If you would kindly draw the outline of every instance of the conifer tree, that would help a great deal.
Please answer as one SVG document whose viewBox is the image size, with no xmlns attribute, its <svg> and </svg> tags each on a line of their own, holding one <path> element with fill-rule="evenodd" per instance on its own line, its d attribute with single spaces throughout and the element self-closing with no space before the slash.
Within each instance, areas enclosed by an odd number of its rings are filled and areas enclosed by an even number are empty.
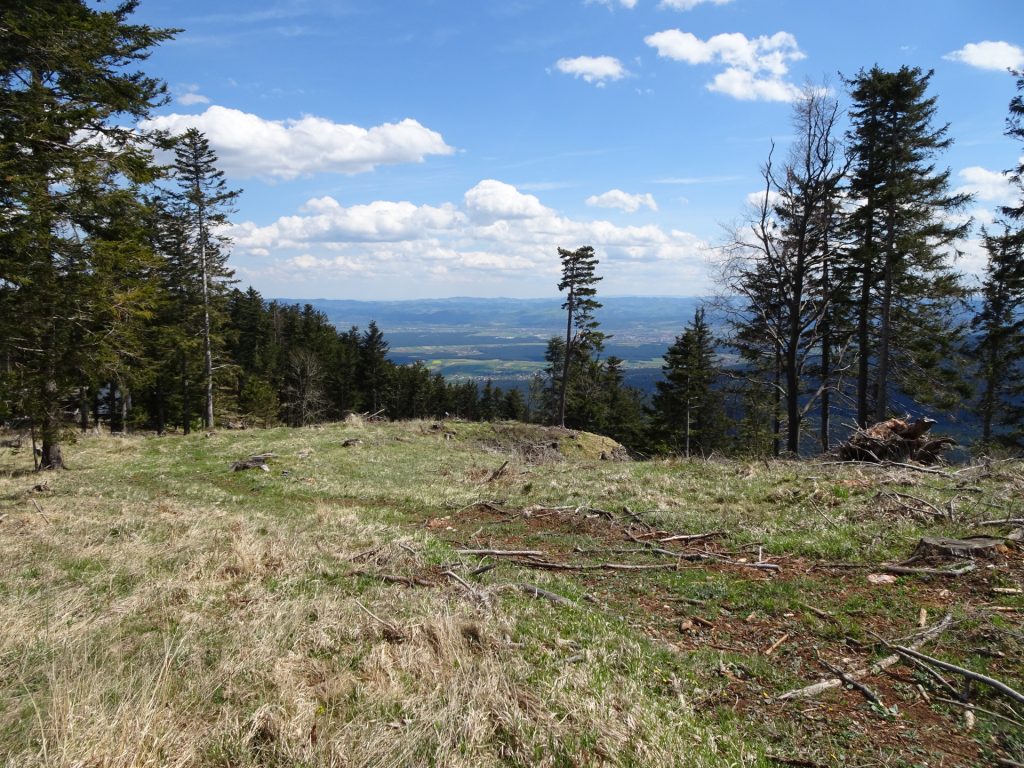
<svg viewBox="0 0 1024 768">
<path fill-rule="evenodd" d="M 693 319 L 664 354 L 663 380 L 657 382 L 652 407 L 656 443 L 661 449 L 687 456 L 696 453 L 706 455 L 722 446 L 725 438 L 725 420 L 722 394 L 715 388 L 718 366 L 713 337 L 705 318 L 704 308 L 698 308 Z"/>
<path fill-rule="evenodd" d="M 0 11 L 0 247 L 0 341 L 8 369 L 11 401 L 38 427 L 42 440 L 41 468 L 62 468 L 61 436 L 64 402 L 101 376 L 102 360 L 109 360 L 146 310 L 139 284 L 149 266 L 150 253 L 138 224 L 146 217 L 139 203 L 139 189 L 156 177 L 147 136 L 124 125 L 144 118 L 165 99 L 165 85 L 135 69 L 153 47 L 174 33 L 127 22 L 137 3 L 129 0 L 108 11 L 93 10 L 80 0 L 9 0 Z"/>
<path fill-rule="evenodd" d="M 217 157 L 202 132 L 190 127 L 176 142 L 173 174 L 178 186 L 168 193 L 172 204 L 172 214 L 180 227 L 179 240 L 180 250 L 168 254 L 172 261 L 176 260 L 187 290 L 198 299 L 198 329 L 202 347 L 204 395 L 203 426 L 211 429 L 214 424 L 214 358 L 228 290 L 233 273 L 227 265 L 229 240 L 221 231 L 241 190 L 229 190 L 223 174 L 217 167 Z"/>
<path fill-rule="evenodd" d="M 947 125 L 935 127 L 936 99 L 926 95 L 932 73 L 904 66 L 894 73 L 875 67 L 847 81 L 854 104 L 850 114 L 849 151 L 852 159 L 850 196 L 860 204 L 850 212 L 850 272 L 855 293 L 853 300 L 858 360 L 856 393 L 857 421 L 861 425 L 887 417 L 891 392 L 897 388 L 921 400 L 940 405 L 954 405 L 962 394 L 956 370 L 948 366 L 958 341 L 958 329 L 953 316 L 954 304 L 966 294 L 951 263 L 953 246 L 967 231 L 968 223 L 952 224 L 950 215 L 964 208 L 970 196 L 950 192 L 948 170 L 936 170 L 936 157 L 951 144 Z"/>
<path fill-rule="evenodd" d="M 981 291 L 982 304 L 972 323 L 976 336 L 974 347 L 980 390 L 975 409 L 982 420 L 982 443 L 987 446 L 992 444 L 997 436 L 1004 442 L 1016 442 L 1024 432 L 1022 428 L 1024 388 L 1024 240 L 1008 229 L 998 236 L 983 233 L 984 246 L 988 255 L 988 261 Z"/>
<path fill-rule="evenodd" d="M 982 419 L 982 442 L 986 447 L 996 441 L 1019 444 L 1024 435 L 1024 298 L 1024 159 L 1009 173 L 1018 195 L 1015 203 L 1001 207 L 1003 232 L 996 236 L 983 231 L 983 242 L 988 258 L 981 291 L 982 305 L 972 324 L 976 337 L 973 349 L 980 390 L 974 409 Z M 1024 75 L 1015 72 L 1018 93 L 1010 100 L 1005 135 L 1024 142 Z"/>
<path fill-rule="evenodd" d="M 600 326 L 592 314 L 603 305 L 594 298 L 596 291 L 595 285 L 603 278 L 594 274 L 598 261 L 591 246 L 585 246 L 572 251 L 558 247 L 558 253 L 562 263 L 562 276 L 558 286 L 559 291 L 567 291 L 566 299 L 562 306 L 567 314 L 565 341 L 563 349 L 558 406 L 558 423 L 564 428 L 566 423 L 566 401 L 573 360 L 581 357 L 577 353 L 585 349 L 599 352 L 602 347 L 604 336 L 596 329 Z"/>
</svg>

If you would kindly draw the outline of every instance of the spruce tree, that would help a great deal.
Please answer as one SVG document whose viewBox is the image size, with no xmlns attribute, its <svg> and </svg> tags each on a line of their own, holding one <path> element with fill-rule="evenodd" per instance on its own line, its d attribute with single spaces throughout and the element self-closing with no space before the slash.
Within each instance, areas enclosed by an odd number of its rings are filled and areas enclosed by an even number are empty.
<svg viewBox="0 0 1024 768">
<path fill-rule="evenodd" d="M 61 442 L 64 403 L 101 378 L 103 361 L 109 360 L 145 312 L 145 295 L 139 288 L 149 267 L 150 256 L 141 225 L 140 188 L 156 178 L 147 135 L 125 125 L 146 117 L 152 108 L 165 100 L 165 85 L 135 69 L 153 47 L 174 33 L 127 22 L 137 3 L 125 1 L 109 11 L 93 10 L 82 0 L 9 0 L 0 12 L 0 204 L 0 331 L 12 402 L 37 426 L 42 439 L 41 468 L 60 469 L 63 465 Z"/>
<path fill-rule="evenodd" d="M 951 263 L 955 242 L 966 234 L 969 223 L 952 224 L 952 215 L 966 206 L 970 196 L 950 192 L 949 170 L 936 170 L 935 160 L 951 143 L 947 125 L 936 127 L 936 98 L 926 95 L 932 73 L 904 66 L 894 73 L 875 67 L 847 81 L 854 104 L 850 112 L 849 151 L 852 159 L 850 196 L 859 203 L 850 213 L 849 272 L 855 293 L 851 306 L 855 318 L 858 361 L 856 391 L 857 421 L 861 426 L 887 417 L 892 392 L 899 389 L 918 399 L 941 406 L 954 406 L 962 393 L 956 370 L 949 365 L 959 338 L 953 309 L 966 293 Z"/>
<path fill-rule="evenodd" d="M 233 273 L 227 265 L 229 240 L 221 231 L 241 190 L 229 190 L 224 175 L 217 167 L 217 157 L 203 134 L 192 127 L 178 138 L 174 148 L 175 158 L 173 173 L 177 186 L 168 193 L 172 206 L 172 213 L 181 228 L 179 235 L 180 250 L 168 254 L 171 261 L 176 260 L 187 290 L 198 300 L 198 335 L 201 340 L 204 395 L 203 426 L 208 429 L 214 426 L 214 367 L 215 347 L 219 345 L 219 327 L 223 322 L 227 293 Z"/>
<path fill-rule="evenodd" d="M 1021 437 L 1024 408 L 1021 403 L 1024 396 L 1024 244 L 1021 237 L 1007 229 L 1000 236 L 983 233 L 983 240 L 988 259 L 981 292 L 982 304 L 972 323 L 976 338 L 973 348 L 976 358 L 976 372 L 980 388 L 974 411 L 982 418 L 982 442 L 986 447 L 996 441 L 1015 442 Z"/>
<path fill-rule="evenodd" d="M 705 455 L 723 446 L 725 437 L 725 420 L 722 396 L 715 386 L 719 366 L 711 331 L 705 319 L 705 310 L 699 307 L 693 319 L 664 354 L 663 380 L 657 382 L 652 408 L 655 444 L 662 450 L 689 456 L 695 453 Z"/>
</svg>

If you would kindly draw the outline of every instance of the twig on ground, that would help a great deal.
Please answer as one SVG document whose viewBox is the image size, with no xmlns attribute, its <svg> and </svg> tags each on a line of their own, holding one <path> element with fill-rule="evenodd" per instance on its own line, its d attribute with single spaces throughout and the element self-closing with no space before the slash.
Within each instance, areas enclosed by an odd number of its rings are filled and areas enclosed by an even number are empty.
<svg viewBox="0 0 1024 768">
<path fill-rule="evenodd" d="M 899 565 L 889 565 L 882 567 L 883 572 L 899 575 L 930 575 L 952 577 L 960 577 L 977 569 L 975 563 L 969 563 L 959 568 L 953 569 L 925 568 L 926 567 L 911 567 Z"/>
<path fill-rule="evenodd" d="M 867 686 L 852 678 L 846 673 L 819 657 L 818 661 L 826 670 L 839 678 L 843 683 L 852 687 L 861 693 L 867 700 L 883 709 L 887 709 L 876 693 Z"/>
<path fill-rule="evenodd" d="M 51 521 L 47 517 L 43 511 L 39 503 L 33 498 L 30 499 L 36 510 L 42 519 L 49 525 Z"/>
<path fill-rule="evenodd" d="M 539 550 L 509 550 L 487 549 L 458 549 L 455 554 L 464 555 L 502 557 L 543 557 L 545 553 Z"/>
<path fill-rule="evenodd" d="M 415 586 L 430 587 L 436 586 L 435 582 L 418 577 L 407 577 L 398 575 L 362 570 L 355 570 L 345 575 L 352 577 L 365 577 L 377 579 L 387 583 L 400 584 L 411 587 Z"/>
<path fill-rule="evenodd" d="M 779 638 L 768 648 L 766 650 L 764 654 L 765 656 L 769 656 L 777 650 L 785 641 L 789 639 L 790 635 L 789 633 L 785 633 Z"/>
<path fill-rule="evenodd" d="M 841 678 L 835 677 L 802 688 L 786 692 L 774 698 L 777 702 L 792 699 L 813 697 L 825 691 L 841 686 L 843 682 Z M 858 679 L 878 674 L 899 661 L 901 655 L 894 653 L 869 666 L 846 674 L 848 678 Z M 947 614 L 941 621 L 924 631 L 910 647 L 915 649 L 941 634 L 953 624 L 952 614 Z"/>
<path fill-rule="evenodd" d="M 921 653 L 913 647 L 894 646 L 894 649 L 901 655 L 907 655 L 928 663 L 947 671 L 954 672 L 966 678 L 989 686 L 1020 703 L 1024 705 L 1024 695 L 1002 682 L 996 679 Z"/>
<path fill-rule="evenodd" d="M 697 534 L 677 534 L 658 539 L 659 543 L 664 543 L 680 541 L 691 542 L 717 537 L 725 535 L 725 532 L 719 531 Z"/>
<path fill-rule="evenodd" d="M 1024 728 L 1024 723 L 1001 714 L 984 708 L 979 707 L 976 705 L 942 697 L 935 697 L 936 701 L 960 707 L 972 711 L 990 716 L 1004 721 L 1012 725 L 1019 727 Z"/>
</svg>

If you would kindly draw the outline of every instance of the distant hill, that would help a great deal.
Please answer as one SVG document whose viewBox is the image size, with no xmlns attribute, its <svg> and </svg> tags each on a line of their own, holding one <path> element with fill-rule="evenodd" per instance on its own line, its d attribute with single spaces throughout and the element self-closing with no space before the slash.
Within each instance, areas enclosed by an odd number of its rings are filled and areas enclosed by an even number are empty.
<svg viewBox="0 0 1024 768">
<path fill-rule="evenodd" d="M 550 337 L 564 334 L 565 318 L 561 297 L 546 299 L 473 298 L 469 297 L 395 301 L 368 301 L 325 299 L 276 299 L 285 303 L 311 304 L 341 330 L 354 326 L 364 329 L 372 319 L 380 326 L 391 347 L 390 358 L 397 363 L 425 362 L 431 369 L 452 378 L 492 379 L 497 385 L 524 387 L 532 375 L 543 367 L 546 345 Z M 661 356 L 690 320 L 703 299 L 696 297 L 600 297 L 603 307 L 596 313 L 603 332 L 609 335 L 604 354 L 617 356 L 626 361 L 626 382 L 649 392 L 660 375 Z"/>
<path fill-rule="evenodd" d="M 325 313 L 332 323 L 343 329 L 353 325 L 364 327 L 373 319 L 388 335 L 403 331 L 446 331 L 479 332 L 488 336 L 510 331 L 540 335 L 544 338 L 564 332 L 564 315 L 561 296 L 547 299 L 476 298 L 466 297 L 393 301 L 366 301 L 331 299 L 277 299 L 282 302 L 308 304 Z M 597 313 L 604 332 L 637 334 L 649 341 L 671 340 L 693 316 L 702 299 L 698 297 L 600 297 L 603 306 Z"/>
</svg>

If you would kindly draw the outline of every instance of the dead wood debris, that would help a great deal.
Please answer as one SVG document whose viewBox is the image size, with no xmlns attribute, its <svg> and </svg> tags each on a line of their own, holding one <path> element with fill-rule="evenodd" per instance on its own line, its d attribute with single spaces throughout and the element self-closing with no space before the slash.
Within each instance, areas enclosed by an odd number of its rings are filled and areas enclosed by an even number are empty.
<svg viewBox="0 0 1024 768">
<path fill-rule="evenodd" d="M 927 655 L 920 652 L 914 647 L 894 646 L 894 650 L 902 656 L 908 656 L 941 669 L 958 674 L 966 678 L 986 685 L 996 690 L 1020 704 L 1024 704 L 1024 695 L 1002 682 L 996 679 Z"/>
<path fill-rule="evenodd" d="M 273 453 L 265 453 L 263 454 L 253 455 L 246 459 L 235 461 L 232 465 L 232 471 L 238 472 L 258 468 L 269 472 L 270 470 L 267 464 L 267 459 L 273 458 L 277 455 Z"/>
<path fill-rule="evenodd" d="M 775 701 L 782 701 L 801 698 L 809 698 L 842 685 L 844 680 L 838 677 L 833 677 L 800 689 L 792 690 L 775 697 Z M 901 657 L 898 653 L 893 653 L 867 667 L 851 672 L 845 673 L 846 678 L 856 680 L 871 676 L 876 675 L 899 661 Z M 909 648 L 915 650 L 944 632 L 953 624 L 952 614 L 947 614 L 942 620 L 932 627 L 924 631 Z"/>
<path fill-rule="evenodd" d="M 856 429 L 846 442 L 840 445 L 836 451 L 840 460 L 879 463 L 890 462 L 896 464 L 911 462 L 923 465 L 932 465 L 940 462 L 943 453 L 956 444 L 955 440 L 949 436 L 932 437 L 927 434 L 936 421 L 924 417 L 911 422 L 909 415 L 902 419 L 889 419 L 864 429 Z"/>
</svg>

